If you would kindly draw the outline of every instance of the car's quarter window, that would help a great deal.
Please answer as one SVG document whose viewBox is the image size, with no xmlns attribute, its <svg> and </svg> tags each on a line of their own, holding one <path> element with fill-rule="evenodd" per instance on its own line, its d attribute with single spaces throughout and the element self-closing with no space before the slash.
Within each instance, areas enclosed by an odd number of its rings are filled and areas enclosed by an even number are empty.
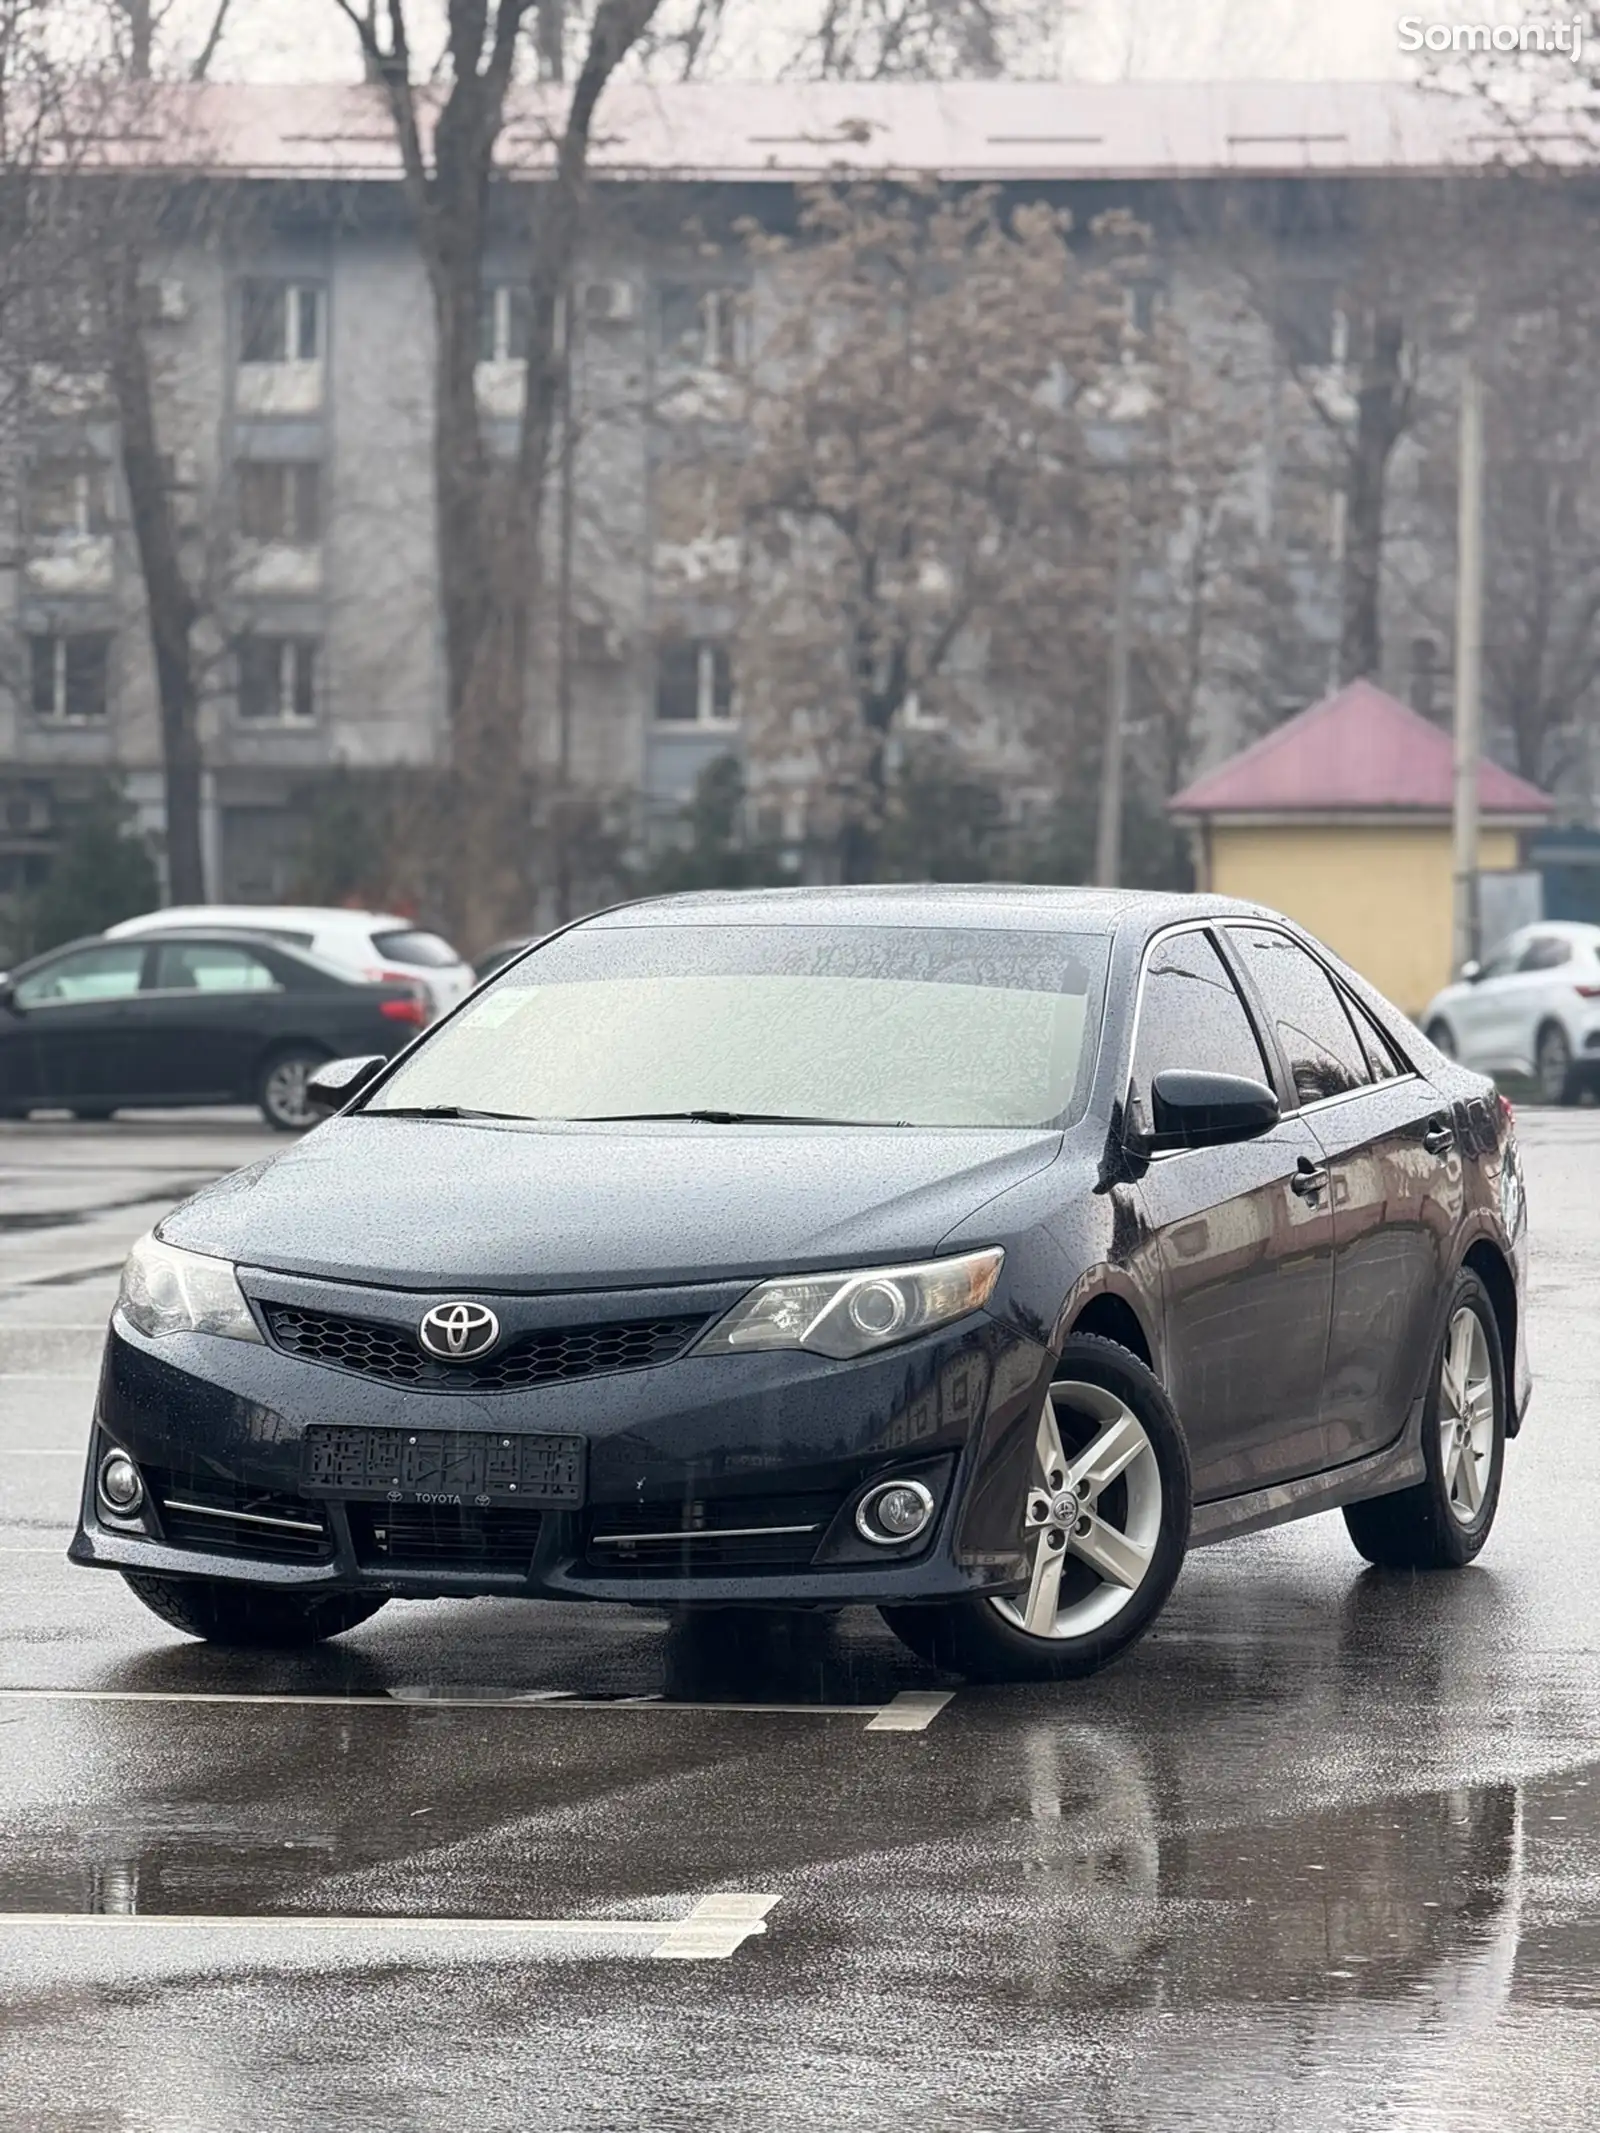
<svg viewBox="0 0 1600 2133">
<path fill-rule="evenodd" d="M 1571 941 L 1559 936 L 1538 936 L 1527 943 L 1516 960 L 1515 969 L 1518 974 L 1552 970 L 1563 966 L 1573 959 L 1573 949 Z"/>
<path fill-rule="evenodd" d="M 372 937 L 373 948 L 383 957 L 415 966 L 433 968 L 449 968 L 459 963 L 461 959 L 454 948 L 437 934 L 415 929 L 376 932 Z"/>
<path fill-rule="evenodd" d="M 1402 1077 L 1413 1071 L 1402 1058 L 1387 1034 L 1363 1005 L 1347 992 L 1341 991 L 1341 997 L 1354 1024 L 1374 1082 L 1382 1082 Z"/>
<path fill-rule="evenodd" d="M 232 943 L 164 943 L 157 947 L 151 989 L 236 993 L 282 990 L 279 980 L 263 959 Z"/>
<path fill-rule="evenodd" d="M 507 970 L 470 1006 L 423 1040 L 367 1107 L 371 1112 L 443 1105 L 565 1121 L 709 1111 L 889 1125 L 1032 1128 L 1070 1122 L 1084 1106 L 1098 1031 L 1109 943 L 1100 937 L 972 928 L 685 924 L 579 928 L 560 936 Z"/>
<path fill-rule="evenodd" d="M 1319 963 L 1288 936 L 1267 928 L 1240 925 L 1229 928 L 1229 936 L 1241 954 L 1275 1028 L 1301 1102 L 1310 1103 L 1366 1086 L 1372 1076 L 1339 992 Z"/>
<path fill-rule="evenodd" d="M 1234 982 L 1214 945 L 1203 932 L 1187 931 L 1157 941 L 1146 962 L 1133 1055 L 1132 1089 L 1148 1111 L 1152 1084 L 1156 1074 L 1172 1068 L 1228 1074 L 1270 1084 L 1271 1077 L 1255 1031 Z"/>
<path fill-rule="evenodd" d="M 93 1002 L 129 997 L 138 991 L 145 953 L 143 942 L 90 948 L 66 956 L 21 978 L 15 986 L 15 1003 L 24 1010 L 48 1005 Z"/>
</svg>

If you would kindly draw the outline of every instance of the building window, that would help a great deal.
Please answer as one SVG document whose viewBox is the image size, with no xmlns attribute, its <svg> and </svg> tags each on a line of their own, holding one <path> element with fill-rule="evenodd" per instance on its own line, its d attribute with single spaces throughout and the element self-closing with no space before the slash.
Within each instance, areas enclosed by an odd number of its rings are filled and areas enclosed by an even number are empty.
<svg viewBox="0 0 1600 2133">
<path fill-rule="evenodd" d="M 253 636 L 241 640 L 238 647 L 239 690 L 238 710 L 241 720 L 256 724 L 301 726 L 313 723 L 316 716 L 316 672 L 318 647 L 315 640 L 299 637 Z"/>
<path fill-rule="evenodd" d="M 662 352 L 668 359 L 700 368 L 727 371 L 740 367 L 748 357 L 748 304 L 744 290 L 730 287 L 699 287 L 689 284 L 663 284 L 658 297 Z"/>
<path fill-rule="evenodd" d="M 729 725 L 734 715 L 731 656 L 726 644 L 697 639 L 670 639 L 659 646 L 656 695 L 656 717 L 660 722 L 681 725 Z"/>
<path fill-rule="evenodd" d="M 481 293 L 479 319 L 479 360 L 483 362 L 501 362 L 527 359 L 529 337 L 529 301 L 526 285 L 494 281 L 485 285 Z"/>
<path fill-rule="evenodd" d="M 81 456 L 43 459 L 32 468 L 28 482 L 28 514 L 31 533 L 40 538 L 82 538 L 105 535 L 110 525 L 108 469 L 103 461 Z"/>
<path fill-rule="evenodd" d="M 244 536 L 261 541 L 302 545 L 314 544 L 321 536 L 320 467 L 313 461 L 242 461 L 237 468 L 239 527 Z"/>
<path fill-rule="evenodd" d="M 32 712 L 37 719 L 59 723 L 91 723 L 105 720 L 108 710 L 111 636 L 107 632 L 84 633 L 39 633 L 29 636 Z"/>
<path fill-rule="evenodd" d="M 243 362 L 274 364 L 317 361 L 322 354 L 323 330 L 323 292 L 317 285 L 282 281 L 249 280 L 242 286 L 241 357 Z"/>
</svg>

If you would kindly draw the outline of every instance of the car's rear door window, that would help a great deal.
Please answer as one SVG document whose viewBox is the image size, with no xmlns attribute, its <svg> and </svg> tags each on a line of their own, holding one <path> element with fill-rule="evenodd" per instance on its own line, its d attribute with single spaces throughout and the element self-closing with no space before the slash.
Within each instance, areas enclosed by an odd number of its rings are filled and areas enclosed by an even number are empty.
<svg viewBox="0 0 1600 2133">
<path fill-rule="evenodd" d="M 1286 935 L 1267 927 L 1231 926 L 1228 934 L 1238 949 L 1259 992 L 1289 1064 L 1291 1077 L 1302 1104 L 1312 1103 L 1369 1085 L 1373 1077 L 1338 989 L 1324 968 L 1304 949 Z"/>
<path fill-rule="evenodd" d="M 699 1110 L 888 1125 L 1035 1127 L 1066 1122 L 1083 1108 L 1099 1025 L 1108 944 L 1101 938 L 1006 930 L 871 926 L 681 925 L 579 927 L 508 968 L 466 1010 L 423 1041 L 376 1095 L 370 1110 L 451 1104 L 535 1118 L 586 1119 L 679 1114 Z"/>
<path fill-rule="evenodd" d="M 1181 1069 L 1232 1075 L 1270 1084 L 1271 1078 L 1257 1035 L 1231 974 L 1206 933 L 1188 930 L 1159 941 L 1149 955 L 1144 972 L 1134 1050 L 1133 1088 L 1148 1109 L 1154 1076 L 1168 1069 Z"/>
<path fill-rule="evenodd" d="M 276 974 L 259 956 L 233 943 L 167 942 L 157 946 L 151 988 L 160 991 L 198 991 L 212 993 L 269 992 L 283 989 Z"/>
<path fill-rule="evenodd" d="M 1542 972 L 1562 967 L 1573 959 L 1573 948 L 1570 940 L 1560 936 L 1535 936 L 1523 949 L 1515 965 L 1517 974 Z"/>
</svg>

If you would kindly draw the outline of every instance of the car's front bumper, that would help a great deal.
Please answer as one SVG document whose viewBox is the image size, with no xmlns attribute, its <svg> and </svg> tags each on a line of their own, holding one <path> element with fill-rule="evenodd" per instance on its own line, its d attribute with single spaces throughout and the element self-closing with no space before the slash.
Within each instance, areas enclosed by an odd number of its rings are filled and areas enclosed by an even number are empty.
<svg viewBox="0 0 1600 2133">
<path fill-rule="evenodd" d="M 834 1605 L 935 1600 L 1016 1587 L 1025 1575 L 1017 1518 L 1051 1361 L 1046 1350 L 982 1312 L 942 1332 L 851 1364 L 792 1353 L 702 1356 L 514 1392 L 461 1394 L 410 1390 L 261 1346 L 198 1335 L 148 1341 L 117 1320 L 108 1337 L 72 1561 L 97 1567 L 238 1580 L 309 1591 L 364 1589 L 418 1597 L 496 1593 L 680 1606 L 698 1604 Z M 585 1506 L 511 1513 L 352 1501 L 303 1494 L 302 1449 L 306 1429 L 327 1423 L 352 1428 L 578 1434 L 588 1444 Z M 871 1545 L 855 1530 L 854 1503 L 875 1480 L 902 1475 L 923 1480 L 939 1506 L 931 1527 L 909 1545 Z M 115 1521 L 95 1502 L 95 1472 L 109 1447 L 128 1452 L 150 1481 L 153 1503 L 137 1521 Z M 279 1516 L 282 1530 L 230 1520 L 214 1506 L 232 1504 Z M 492 1543 L 471 1552 L 491 1524 Z"/>
</svg>

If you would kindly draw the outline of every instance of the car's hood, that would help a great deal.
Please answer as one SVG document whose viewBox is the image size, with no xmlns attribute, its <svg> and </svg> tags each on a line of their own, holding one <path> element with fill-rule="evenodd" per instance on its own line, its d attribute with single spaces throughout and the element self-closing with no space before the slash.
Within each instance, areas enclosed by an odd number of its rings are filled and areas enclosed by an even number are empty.
<svg viewBox="0 0 1600 2133">
<path fill-rule="evenodd" d="M 160 1227 L 173 1244 L 255 1266 L 418 1289 L 482 1287 L 532 1291 L 666 1283 L 924 1255 L 989 1200 L 1053 1160 L 1062 1142 L 1056 1131 L 830 1130 L 726 1126 L 502 1127 L 357 1115 L 330 1121 L 284 1155 L 222 1179 L 176 1209 Z"/>
</svg>

